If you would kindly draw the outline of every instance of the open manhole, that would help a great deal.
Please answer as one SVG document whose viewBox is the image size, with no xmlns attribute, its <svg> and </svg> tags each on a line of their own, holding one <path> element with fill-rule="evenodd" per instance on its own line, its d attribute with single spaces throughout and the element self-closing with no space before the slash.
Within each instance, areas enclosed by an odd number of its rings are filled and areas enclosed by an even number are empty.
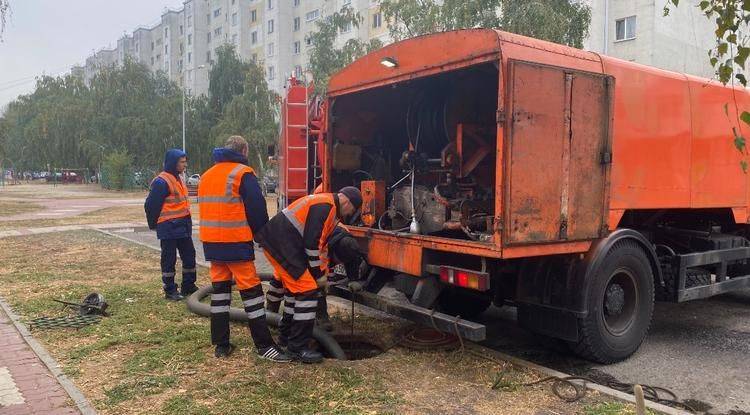
<svg viewBox="0 0 750 415">
<path fill-rule="evenodd" d="M 375 357 L 383 353 L 385 348 L 381 345 L 364 336 L 359 335 L 341 334 L 333 334 L 333 338 L 337 341 L 345 353 L 348 360 L 361 360 Z"/>
</svg>

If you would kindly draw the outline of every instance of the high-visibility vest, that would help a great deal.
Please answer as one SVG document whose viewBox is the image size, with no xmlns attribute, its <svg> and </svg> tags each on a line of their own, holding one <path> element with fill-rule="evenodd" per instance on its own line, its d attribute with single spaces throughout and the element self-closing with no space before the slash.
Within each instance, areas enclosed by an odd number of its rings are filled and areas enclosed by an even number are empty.
<svg viewBox="0 0 750 415">
<path fill-rule="evenodd" d="M 308 255 L 316 256 L 320 256 L 320 263 L 310 265 L 322 266 L 324 270 L 328 265 L 327 241 L 333 232 L 338 223 L 338 217 L 334 200 L 334 194 L 330 193 L 320 193 L 303 197 L 295 201 L 282 211 L 285 216 L 303 238 L 305 225 L 310 207 L 313 205 L 322 203 L 331 205 L 331 209 L 329 215 L 324 223 L 319 245 L 318 250 L 310 252 L 306 250 Z"/>
<path fill-rule="evenodd" d="M 169 193 L 164 201 L 157 223 L 159 223 L 188 216 L 191 216 L 188 199 L 188 192 L 186 187 L 182 181 L 177 179 L 173 174 L 166 172 L 161 172 L 157 177 L 165 181 L 168 185 Z"/>
<path fill-rule="evenodd" d="M 216 164 L 202 175 L 198 188 L 198 201 L 200 208 L 200 238 L 202 242 L 228 243 L 253 241 L 252 231 L 247 221 L 244 203 L 239 191 L 243 174 L 254 173 L 253 169 L 241 163 L 229 162 L 221 162 Z"/>
</svg>

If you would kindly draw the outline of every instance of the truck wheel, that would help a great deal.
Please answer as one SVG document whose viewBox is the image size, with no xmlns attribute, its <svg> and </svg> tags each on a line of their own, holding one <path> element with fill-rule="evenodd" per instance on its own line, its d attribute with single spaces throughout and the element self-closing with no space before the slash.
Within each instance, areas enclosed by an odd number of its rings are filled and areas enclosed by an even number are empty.
<svg viewBox="0 0 750 415">
<path fill-rule="evenodd" d="M 459 316 L 463 318 L 472 318 L 477 316 L 486 310 L 491 305 L 491 298 L 475 295 L 465 290 L 450 287 L 444 289 L 438 298 L 438 305 L 439 311 L 450 315 Z"/>
<path fill-rule="evenodd" d="M 625 240 L 616 243 L 608 252 L 595 274 L 587 294 L 588 315 L 584 318 L 579 319 L 579 341 L 570 345 L 573 351 L 584 358 L 605 364 L 613 363 L 625 359 L 635 352 L 644 339 L 650 325 L 654 304 L 654 294 L 653 273 L 648 258 L 642 248 L 634 241 Z"/>
</svg>

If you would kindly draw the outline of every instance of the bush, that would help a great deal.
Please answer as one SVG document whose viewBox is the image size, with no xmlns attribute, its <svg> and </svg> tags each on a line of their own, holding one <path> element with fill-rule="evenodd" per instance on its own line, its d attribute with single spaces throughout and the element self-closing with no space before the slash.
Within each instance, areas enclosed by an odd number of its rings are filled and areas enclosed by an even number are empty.
<svg viewBox="0 0 750 415">
<path fill-rule="evenodd" d="M 102 186 L 107 189 L 122 190 L 132 187 L 132 169 L 133 157 L 125 150 L 110 153 L 104 160 L 102 168 Z"/>
</svg>

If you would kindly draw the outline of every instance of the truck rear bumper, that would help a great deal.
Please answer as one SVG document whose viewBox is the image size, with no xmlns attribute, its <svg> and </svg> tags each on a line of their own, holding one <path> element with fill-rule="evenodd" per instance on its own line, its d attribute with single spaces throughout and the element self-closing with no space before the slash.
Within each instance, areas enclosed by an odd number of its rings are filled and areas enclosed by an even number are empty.
<svg viewBox="0 0 750 415">
<path fill-rule="evenodd" d="M 452 334 L 457 334 L 468 340 L 478 342 L 486 339 L 486 329 L 485 325 L 462 319 L 408 303 L 394 302 L 369 292 L 359 292 L 353 293 L 346 288 L 338 286 L 329 286 L 330 294 L 348 299 L 375 309 L 427 326 L 434 327 L 441 331 Z"/>
</svg>

